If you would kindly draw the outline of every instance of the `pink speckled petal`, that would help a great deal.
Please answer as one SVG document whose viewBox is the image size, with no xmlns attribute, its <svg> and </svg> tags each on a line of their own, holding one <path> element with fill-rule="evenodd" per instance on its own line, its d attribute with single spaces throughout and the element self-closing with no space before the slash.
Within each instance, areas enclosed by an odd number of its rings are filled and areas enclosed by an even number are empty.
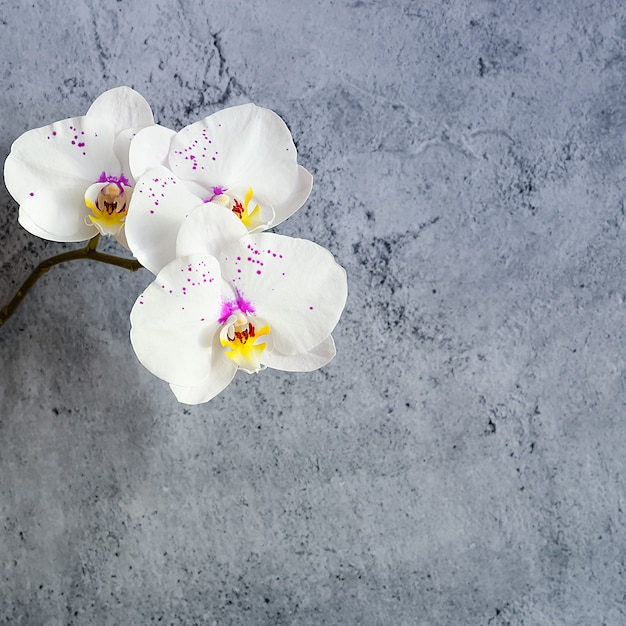
<svg viewBox="0 0 626 626">
<path fill-rule="evenodd" d="M 113 151 L 114 136 L 110 127 L 84 117 L 77 117 L 60 121 L 44 127 L 27 131 L 14 142 L 5 164 L 5 181 L 11 195 L 21 204 L 25 198 L 42 186 L 57 186 L 62 189 L 82 181 L 86 182 L 85 188 L 97 180 L 103 170 L 113 174 L 119 174 L 120 164 Z"/>
<path fill-rule="evenodd" d="M 275 349 L 283 355 L 292 355 L 306 353 L 322 343 L 331 333 L 338 321 L 347 299 L 347 280 L 345 270 L 337 264 L 329 251 L 310 241 L 268 233 L 247 235 L 242 241 L 227 244 L 219 255 L 220 265 L 224 280 L 250 302 L 256 314 L 269 322 Z"/>
<path fill-rule="evenodd" d="M 153 125 L 140 130 L 133 139 L 130 148 L 129 157 L 131 174 L 136 180 L 150 169 L 160 166 L 168 166 L 168 154 L 172 138 L 176 135 L 175 131 L 159 125 Z"/>
<path fill-rule="evenodd" d="M 125 223 L 125 233 L 131 250 L 138 260 L 148 269 L 155 274 L 176 257 L 176 240 L 179 228 L 187 216 L 194 209 L 203 203 L 202 199 L 190 191 L 166 167 L 157 167 L 149 171 L 136 182 Z"/>
<path fill-rule="evenodd" d="M 60 121 L 45 127 L 28 131 L 15 141 L 5 163 L 4 173 L 6 186 L 29 219 L 23 222 L 35 225 L 37 230 L 48 232 L 54 241 L 79 241 L 80 233 L 85 232 L 85 219 L 89 212 L 84 201 L 85 190 L 98 179 L 102 172 L 117 175 L 120 171 L 120 164 L 113 151 L 113 135 L 109 127 L 83 116 Z"/>
<path fill-rule="evenodd" d="M 143 127 L 154 124 L 154 118 L 149 104 L 138 92 L 126 86 L 122 86 L 106 91 L 97 98 L 90 107 L 87 113 L 89 118 L 106 123 L 116 135 L 123 130 L 130 128 Z"/>
<path fill-rule="evenodd" d="M 195 181 L 208 188 L 217 184 L 228 188 L 247 189 L 252 187 L 256 196 L 267 205 L 281 205 L 288 202 L 292 193 L 301 196 L 301 173 L 297 164 L 297 152 L 288 128 L 279 116 L 267 109 L 251 104 L 247 104 L 222 110 L 180 131 L 172 140 L 168 163 L 173 171 L 183 179 Z"/>
<path fill-rule="evenodd" d="M 218 319 L 221 306 L 220 288 L 222 283 L 217 260 L 211 257 L 193 256 L 178 258 L 166 266 L 158 275 L 156 279 L 137 300 L 131 312 L 131 342 L 140 361 L 148 370 L 169 383 L 186 387 L 193 387 L 202 383 L 219 365 L 218 357 L 227 360 L 221 349 L 216 355 L 216 338 L 219 334 L 220 325 Z"/>
<path fill-rule="evenodd" d="M 263 363 L 271 368 L 285 371 L 300 372 L 309 372 L 321 368 L 332 360 L 336 353 L 335 344 L 331 335 L 327 339 L 307 353 L 292 355 L 284 355 L 275 350 L 264 356 Z"/>
<path fill-rule="evenodd" d="M 227 243 L 238 240 L 247 235 L 247 230 L 238 217 L 218 203 L 211 202 L 202 205 L 191 212 L 188 218 L 184 220 L 178 232 L 176 251 L 177 257 L 197 253 L 205 253 L 216 257 Z"/>
</svg>

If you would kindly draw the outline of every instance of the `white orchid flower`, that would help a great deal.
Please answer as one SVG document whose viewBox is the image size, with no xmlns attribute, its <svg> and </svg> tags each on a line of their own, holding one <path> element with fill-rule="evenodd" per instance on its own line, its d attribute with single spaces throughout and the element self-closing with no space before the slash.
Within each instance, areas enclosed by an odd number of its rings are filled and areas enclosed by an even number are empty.
<svg viewBox="0 0 626 626">
<path fill-rule="evenodd" d="M 113 236 L 125 246 L 124 226 L 134 183 L 128 162 L 131 139 L 139 129 L 155 124 L 149 103 L 138 93 L 127 87 L 118 87 L 102 94 L 93 103 L 85 116 L 69 118 L 25 133 L 14 142 L 4 168 L 6 186 L 19 205 L 19 223 L 34 235 L 53 241 L 72 242 L 90 239 L 99 233 Z"/>
<path fill-rule="evenodd" d="M 250 232 L 258 232 L 282 222 L 304 204 L 312 189 L 312 175 L 297 163 L 297 151 L 288 128 L 281 118 L 270 110 L 251 104 L 247 104 L 222 110 L 176 133 L 158 126 L 143 129 L 133 140 L 130 151 L 131 171 L 138 183 L 126 229 L 130 248 L 143 265 L 156 274 L 163 266 L 175 258 L 176 233 L 190 211 L 182 209 L 209 203 L 217 211 L 226 209 L 240 220 Z"/>
<path fill-rule="evenodd" d="M 222 391 L 233 379 L 238 369 L 252 374 L 266 367 L 289 371 L 312 371 L 328 363 L 336 352 L 331 334 L 346 303 L 347 285 L 345 270 L 336 263 L 330 252 L 313 242 L 269 233 L 248 234 L 239 220 L 206 204 L 192 212 L 181 228 L 178 237 L 178 257 L 161 270 L 156 279 L 137 300 L 131 313 L 131 342 L 139 359 L 148 370 L 168 382 L 179 401 L 189 404 L 206 402 Z"/>
</svg>

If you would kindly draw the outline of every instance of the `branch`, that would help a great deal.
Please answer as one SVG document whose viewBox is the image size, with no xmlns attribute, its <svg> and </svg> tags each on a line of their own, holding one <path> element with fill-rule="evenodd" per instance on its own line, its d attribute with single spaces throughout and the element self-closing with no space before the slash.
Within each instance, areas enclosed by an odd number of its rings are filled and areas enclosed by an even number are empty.
<svg viewBox="0 0 626 626">
<path fill-rule="evenodd" d="M 66 262 L 83 259 L 92 260 L 123 268 L 135 272 L 143 267 L 137 260 L 120 257 L 96 251 L 100 235 L 97 235 L 88 242 L 86 247 L 57 255 L 41 262 L 31 273 L 20 287 L 11 301 L 0 309 L 0 328 L 15 311 L 24 298 L 38 280 L 54 266 Z"/>
</svg>

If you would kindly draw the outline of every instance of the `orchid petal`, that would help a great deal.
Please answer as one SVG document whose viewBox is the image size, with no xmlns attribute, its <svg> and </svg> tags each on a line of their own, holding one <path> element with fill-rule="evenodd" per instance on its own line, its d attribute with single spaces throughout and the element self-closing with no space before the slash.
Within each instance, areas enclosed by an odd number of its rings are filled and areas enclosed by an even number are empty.
<svg viewBox="0 0 626 626">
<path fill-rule="evenodd" d="M 179 231 L 176 246 L 176 255 L 181 256 L 196 253 L 205 253 L 212 256 L 217 256 L 226 244 L 238 240 L 247 235 L 247 230 L 238 217 L 218 203 L 212 202 L 203 205 L 192 211 L 182 224 Z"/>
<path fill-rule="evenodd" d="M 135 187 L 125 224 L 125 232 L 132 252 L 145 267 L 155 274 L 176 257 L 176 236 L 181 225 L 189 213 L 204 201 L 191 192 L 166 168 L 161 166 L 150 170 L 140 178 Z"/>
<path fill-rule="evenodd" d="M 18 215 L 18 221 L 23 228 L 35 236 L 51 241 L 64 242 L 75 242 L 84 241 L 90 239 L 98 234 L 98 230 L 92 224 L 84 222 L 77 224 L 78 230 L 69 232 L 68 234 L 63 234 L 51 233 L 43 229 L 34 221 L 29 216 L 21 206 Z"/>
<path fill-rule="evenodd" d="M 308 372 L 316 370 L 322 367 L 332 360 L 336 353 L 335 344 L 331 335 L 326 340 L 308 352 L 302 354 L 290 355 L 285 355 L 280 353 L 274 349 L 271 353 L 264 355 L 263 362 L 267 367 L 283 371 L 300 372 Z"/>
<path fill-rule="evenodd" d="M 168 154 L 172 138 L 176 135 L 176 132 L 168 128 L 158 125 L 154 125 L 141 129 L 132 140 L 129 155 L 130 171 L 136 180 L 150 169 L 160 166 L 168 166 Z"/>
<path fill-rule="evenodd" d="M 347 299 L 347 282 L 345 270 L 337 264 L 329 251 L 310 241 L 266 233 L 248 235 L 240 241 L 227 244 L 218 256 L 224 280 L 251 305 L 255 313 L 270 323 L 275 349 L 286 356 L 308 352 L 324 341 L 331 333 L 338 321 Z"/>
<path fill-rule="evenodd" d="M 211 373 L 201 382 L 197 385 L 192 387 L 186 387 L 174 384 L 170 384 L 170 388 L 180 403 L 195 405 L 209 401 L 216 396 L 230 384 L 236 375 L 237 367 L 232 361 L 224 357 L 219 345 L 219 336 L 217 336 L 217 343 L 212 352 L 212 366 Z"/>
<path fill-rule="evenodd" d="M 28 224 L 34 224 L 38 227 L 29 231 L 38 236 L 44 232 L 50 233 L 47 239 L 54 241 L 65 242 L 83 241 L 95 235 L 98 231 L 86 220 L 90 212 L 84 203 L 84 191 L 87 184 L 79 182 L 62 186 L 61 182 L 70 183 L 69 179 L 62 182 L 58 177 L 55 181 L 57 187 L 53 190 L 42 187 L 39 191 L 32 192 L 33 196 L 23 200 L 20 205 L 20 223 L 28 230 Z"/>
<path fill-rule="evenodd" d="M 87 117 L 103 122 L 110 126 L 115 135 L 125 129 L 148 126 L 154 124 L 154 118 L 149 104 L 138 92 L 126 86 L 122 86 L 107 91 L 100 95 L 92 104 L 87 113 Z"/>
<path fill-rule="evenodd" d="M 303 167 L 298 165 L 298 176 L 296 184 L 288 198 L 282 202 L 274 205 L 275 218 L 270 226 L 275 226 L 281 223 L 293 214 L 305 204 L 311 192 L 313 183 L 313 176 Z"/>
<path fill-rule="evenodd" d="M 127 128 L 116 135 L 114 143 L 114 152 L 120 162 L 121 172 L 128 175 L 133 180 L 131 173 L 129 162 L 129 152 L 131 144 L 138 130 L 137 128 Z M 131 186 L 133 183 L 131 180 Z"/>
<path fill-rule="evenodd" d="M 184 387 L 195 387 L 211 376 L 214 370 L 221 372 L 218 357 L 226 360 L 220 350 L 219 357 L 216 353 L 220 324 L 218 320 L 221 303 L 220 291 L 221 285 L 219 266 L 215 258 L 195 255 L 176 259 L 162 270 L 154 281 L 137 300 L 131 312 L 131 343 L 141 363 L 154 374 L 172 384 Z"/>
<path fill-rule="evenodd" d="M 130 247 L 127 240 L 124 226 L 122 226 L 122 228 L 114 235 L 113 235 L 116 240 L 121 246 L 130 251 Z"/>
<path fill-rule="evenodd" d="M 182 130 L 172 139 L 169 157 L 169 164 L 173 171 L 183 179 L 195 181 L 209 188 L 214 185 L 221 185 L 230 188 L 253 188 L 255 195 L 268 205 L 279 205 L 287 201 L 293 189 L 299 186 L 300 172 L 297 163 L 297 152 L 288 128 L 281 118 L 272 111 L 251 104 L 247 104 L 222 110 Z"/>
<path fill-rule="evenodd" d="M 29 218 L 25 223 L 37 224 L 37 230 L 48 232 L 54 241 L 80 241 L 80 233 L 85 233 L 85 219 L 89 212 L 84 202 L 84 191 L 99 177 L 103 170 L 119 171 L 120 165 L 112 150 L 113 136 L 110 128 L 86 117 L 77 117 L 57 122 L 46 127 L 31 130 L 19 137 L 14 143 L 5 164 L 4 174 L 7 188 Z"/>
<path fill-rule="evenodd" d="M 87 181 L 89 185 L 97 180 L 103 170 L 110 171 L 120 170 L 120 164 L 113 152 L 114 135 L 110 127 L 84 116 L 59 121 L 45 127 L 34 129 L 26 132 L 15 141 L 5 163 L 5 182 L 10 193 L 20 204 L 42 185 L 57 187 L 64 188 L 79 181 Z"/>
</svg>

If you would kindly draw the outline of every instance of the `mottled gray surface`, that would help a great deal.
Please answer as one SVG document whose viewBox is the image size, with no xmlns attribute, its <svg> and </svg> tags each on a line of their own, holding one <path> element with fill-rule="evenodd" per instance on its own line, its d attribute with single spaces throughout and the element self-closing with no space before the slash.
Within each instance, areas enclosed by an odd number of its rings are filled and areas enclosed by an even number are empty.
<svg viewBox="0 0 626 626">
<path fill-rule="evenodd" d="M 57 267 L 41 280 L 0 335 L 0 623 L 23 625 L 229 624 L 626 625 L 625 443 L 626 257 L 626 11 L 621 2 L 330 0 L 104 2 L 59 0 L 51 3 L 0 3 L 0 151 L 4 159 L 13 140 L 27 129 L 86 111 L 92 100 L 107 88 L 128 83 L 148 98 L 160 123 L 179 128 L 225 106 L 251 101 L 276 110 L 291 127 L 303 163 L 315 176 L 314 191 L 306 207 L 278 228 L 279 232 L 308 237 L 328 247 L 348 270 L 351 297 L 335 335 L 339 356 L 318 373 L 242 375 L 213 402 L 196 407 L 179 406 L 166 385 L 139 366 L 128 340 L 130 307 L 151 276 L 83 262 Z M 29 270 L 45 257 L 75 246 L 40 241 L 18 226 L 16 204 L 1 187 L 0 303 L 7 301 Z"/>
</svg>

